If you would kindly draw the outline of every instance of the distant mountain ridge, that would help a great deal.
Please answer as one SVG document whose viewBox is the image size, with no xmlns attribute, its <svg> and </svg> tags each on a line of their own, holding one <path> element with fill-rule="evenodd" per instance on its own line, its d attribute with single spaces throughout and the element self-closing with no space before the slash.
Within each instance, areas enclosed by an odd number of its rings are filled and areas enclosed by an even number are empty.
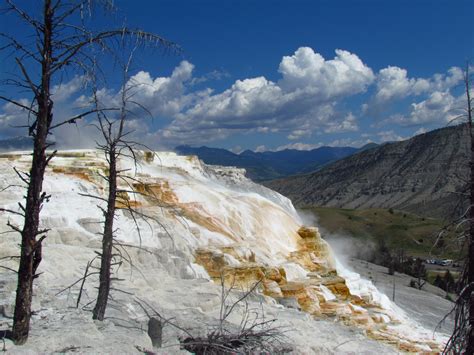
<svg viewBox="0 0 474 355">
<path fill-rule="evenodd" d="M 31 137 L 27 137 L 19 136 L 17 137 L 4 139 L 0 139 L 0 151 L 22 150 L 28 150 L 32 148 L 33 146 L 33 141 Z"/>
<path fill-rule="evenodd" d="M 468 180 L 468 167 L 469 139 L 466 124 L 439 129 L 416 136 L 405 141 L 385 144 L 350 156 L 335 162 L 313 173 L 280 179 L 266 183 L 266 185 L 288 197 L 298 206 L 322 206 L 344 208 L 394 208 L 428 216 L 449 218 L 466 207 L 466 203 L 459 202 Z"/>
<path fill-rule="evenodd" d="M 246 150 L 239 154 L 236 154 L 225 149 L 215 148 L 210 148 L 205 146 L 197 147 L 183 145 L 175 148 L 177 153 L 185 155 L 196 155 L 207 164 L 229 166 L 234 166 L 246 169 L 248 177 L 255 181 L 264 181 L 317 170 L 319 168 L 329 163 L 348 156 L 357 152 L 365 148 L 341 147 L 322 147 L 307 151 L 290 149 L 279 151 L 254 152 L 250 150 Z"/>
</svg>

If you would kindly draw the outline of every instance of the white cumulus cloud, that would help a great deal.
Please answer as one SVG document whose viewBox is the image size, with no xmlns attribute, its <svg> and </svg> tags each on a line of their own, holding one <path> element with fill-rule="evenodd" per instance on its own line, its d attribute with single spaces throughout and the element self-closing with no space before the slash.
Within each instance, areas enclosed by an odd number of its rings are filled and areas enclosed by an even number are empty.
<svg viewBox="0 0 474 355">
<path fill-rule="evenodd" d="M 429 90 L 430 88 L 430 84 L 428 80 L 424 79 L 408 78 L 406 70 L 395 66 L 390 66 L 379 71 L 377 78 L 375 100 L 381 103 L 397 98 L 402 98 L 411 95 L 418 95 Z"/>
<path fill-rule="evenodd" d="M 315 53 L 310 47 L 301 47 L 291 56 L 284 56 L 280 64 L 279 71 L 283 76 L 278 85 L 288 92 L 305 90 L 322 100 L 327 99 L 333 99 L 338 96 L 357 93 L 364 92 L 373 81 L 375 77 L 371 69 L 362 62 L 358 56 L 347 51 L 338 49 L 336 51 L 336 57 L 331 60 L 325 60 L 319 53 Z"/>
<path fill-rule="evenodd" d="M 463 72 L 461 68 L 457 67 L 452 67 L 444 74 L 435 74 L 427 78 L 415 78 L 409 77 L 406 69 L 394 66 L 389 66 L 377 72 L 377 78 L 375 82 L 375 92 L 372 98 L 366 103 L 362 105 L 362 112 L 374 118 L 381 119 L 381 124 L 419 125 L 427 123 L 444 122 L 452 117 L 450 113 L 453 109 L 454 98 L 451 92 L 463 79 Z M 404 99 L 412 101 L 407 108 L 405 103 L 405 110 L 399 108 L 399 112 L 394 114 L 389 111 L 399 102 Z"/>
<path fill-rule="evenodd" d="M 394 115 L 389 119 L 391 122 L 406 126 L 427 124 L 436 122 L 445 124 L 459 116 L 460 110 L 463 106 L 463 96 L 457 97 L 457 98 L 447 91 L 446 92 L 434 91 L 426 99 L 421 101 L 412 103 L 410 107 L 409 112 L 405 115 Z"/>
<path fill-rule="evenodd" d="M 173 122 L 161 132 L 161 139 L 186 141 L 191 139 L 204 141 L 211 138 L 222 138 L 241 131 L 270 132 L 287 132 L 288 138 L 293 140 L 310 136 L 315 129 L 330 132 L 344 132 L 358 130 L 355 115 L 342 113 L 335 109 L 335 105 L 339 100 L 366 91 L 368 86 L 376 79 L 371 69 L 362 62 L 357 55 L 343 50 L 336 50 L 335 59 L 326 60 L 312 49 L 307 47 L 301 47 L 292 56 L 284 56 L 278 68 L 282 78 L 275 82 L 262 76 L 235 81 L 231 87 L 217 94 L 207 93 L 194 99 L 193 103 L 175 116 Z"/>
<path fill-rule="evenodd" d="M 280 151 L 288 149 L 297 150 L 307 150 L 305 151 L 312 150 L 318 148 L 322 146 L 322 143 L 312 144 L 297 142 L 298 143 L 293 143 L 279 146 L 274 150 L 276 151 Z"/>
</svg>

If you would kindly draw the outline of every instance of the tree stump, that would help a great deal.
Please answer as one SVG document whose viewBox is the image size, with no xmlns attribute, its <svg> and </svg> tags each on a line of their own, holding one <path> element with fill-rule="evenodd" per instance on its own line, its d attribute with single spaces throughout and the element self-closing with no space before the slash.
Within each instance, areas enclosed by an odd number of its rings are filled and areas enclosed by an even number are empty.
<svg viewBox="0 0 474 355">
<path fill-rule="evenodd" d="M 148 334 L 152 342 L 153 347 L 156 348 L 160 348 L 162 345 L 162 324 L 160 320 L 156 318 L 150 318 L 148 322 Z"/>
</svg>

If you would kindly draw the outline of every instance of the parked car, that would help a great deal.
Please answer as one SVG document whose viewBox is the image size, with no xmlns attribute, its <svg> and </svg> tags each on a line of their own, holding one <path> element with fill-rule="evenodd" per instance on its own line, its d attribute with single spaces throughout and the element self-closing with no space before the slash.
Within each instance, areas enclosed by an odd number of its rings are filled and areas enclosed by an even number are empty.
<svg viewBox="0 0 474 355">
<path fill-rule="evenodd" d="M 443 261 L 442 259 L 440 265 L 445 266 L 447 266 L 452 265 L 453 261 L 454 260 L 448 259 L 444 259 Z"/>
</svg>

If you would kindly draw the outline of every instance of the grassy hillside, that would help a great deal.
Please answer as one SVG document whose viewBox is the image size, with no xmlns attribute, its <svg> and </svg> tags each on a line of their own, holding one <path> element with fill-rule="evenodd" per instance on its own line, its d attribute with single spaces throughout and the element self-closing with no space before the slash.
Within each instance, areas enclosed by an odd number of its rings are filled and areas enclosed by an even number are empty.
<svg viewBox="0 0 474 355">
<path fill-rule="evenodd" d="M 433 247 L 438 233 L 444 225 L 444 222 L 438 219 L 422 217 L 401 211 L 381 209 L 368 209 L 362 210 L 316 207 L 302 210 L 313 214 L 318 218 L 320 227 L 328 233 L 353 237 L 355 242 L 355 247 L 375 250 L 382 242 L 392 251 L 403 249 L 406 255 L 424 258 L 429 258 L 432 251 L 431 257 L 448 258 L 456 258 L 458 248 L 453 242 L 454 234 L 451 230 L 444 240 L 444 247 Z"/>
</svg>

